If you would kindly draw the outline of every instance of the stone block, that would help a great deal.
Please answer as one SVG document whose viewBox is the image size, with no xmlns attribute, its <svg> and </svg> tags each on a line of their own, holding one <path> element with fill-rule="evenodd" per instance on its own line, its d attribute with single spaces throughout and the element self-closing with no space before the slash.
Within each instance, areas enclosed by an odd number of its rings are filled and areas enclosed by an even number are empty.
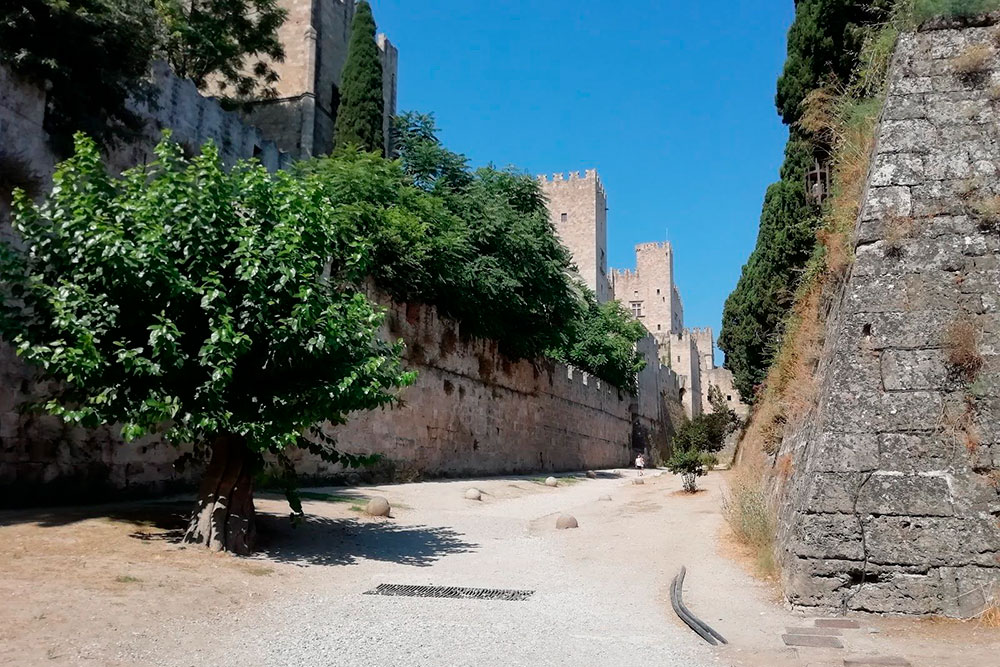
<svg viewBox="0 0 1000 667">
<path fill-rule="evenodd" d="M 955 442 L 946 440 L 942 434 L 924 434 L 886 433 L 878 436 L 879 461 L 878 468 L 884 471 L 895 471 L 909 473 L 936 471 L 946 468 L 955 455 Z"/>
<path fill-rule="evenodd" d="M 840 472 L 849 473 L 875 470 L 879 461 L 879 441 L 877 435 L 870 433 L 844 433 L 822 432 L 810 443 L 805 459 L 806 471 L 811 472 Z"/>
<path fill-rule="evenodd" d="M 861 514 L 894 515 L 909 516 L 916 515 L 939 516 L 949 516 L 954 513 L 948 481 L 945 476 L 909 475 L 882 472 L 873 474 L 863 485 L 858 493 L 856 511 Z"/>
<path fill-rule="evenodd" d="M 883 121 L 880 131 L 878 147 L 879 153 L 910 153 L 925 154 L 930 152 L 932 148 L 938 145 L 939 136 L 938 129 L 927 119 L 888 120 Z"/>
<path fill-rule="evenodd" d="M 945 362 L 945 351 L 937 349 L 931 350 L 884 350 L 881 355 L 881 377 L 884 388 L 889 391 L 908 390 L 940 390 L 954 388 L 955 383 Z"/>
<path fill-rule="evenodd" d="M 880 217 L 901 216 L 910 216 L 912 211 L 912 198 L 909 186 L 886 186 L 871 189 L 861 215 L 862 221 Z"/>
<path fill-rule="evenodd" d="M 793 634 L 818 635 L 838 636 L 842 636 L 842 630 L 838 628 L 822 627 L 786 627 L 786 634 Z"/>
<path fill-rule="evenodd" d="M 941 393 L 926 391 L 900 391 L 882 394 L 878 414 L 869 426 L 876 432 L 908 431 L 919 430 L 933 430 L 940 427 L 943 402 Z"/>
<path fill-rule="evenodd" d="M 835 514 L 802 514 L 794 530 L 796 543 L 795 552 L 798 557 L 828 559 L 863 560 L 864 554 L 860 525 L 857 517 L 852 514 L 839 513 Z"/>
<path fill-rule="evenodd" d="M 919 566 L 964 565 L 1000 566 L 995 560 L 998 532 L 993 520 L 974 517 L 918 517 L 914 516 L 896 517 L 879 516 L 865 521 L 865 535 L 870 563 Z"/>
<path fill-rule="evenodd" d="M 833 636 L 815 635 L 784 634 L 782 637 L 783 642 L 788 646 L 793 646 L 819 648 L 828 648 L 843 649 L 843 642 L 838 638 Z"/>
</svg>

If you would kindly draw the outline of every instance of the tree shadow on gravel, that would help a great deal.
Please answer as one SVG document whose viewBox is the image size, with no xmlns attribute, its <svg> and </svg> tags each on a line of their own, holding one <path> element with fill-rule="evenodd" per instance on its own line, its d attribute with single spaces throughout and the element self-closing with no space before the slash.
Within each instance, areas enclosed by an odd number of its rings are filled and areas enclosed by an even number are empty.
<svg viewBox="0 0 1000 667">
<path fill-rule="evenodd" d="M 461 534 L 449 528 L 422 526 L 402 526 L 386 521 L 362 521 L 307 515 L 303 521 L 294 526 L 287 517 L 267 514 L 257 514 L 258 540 L 254 558 L 302 565 L 350 565 L 364 559 L 391 562 L 415 566 L 429 566 L 444 556 L 474 551 L 479 545 L 465 541 Z"/>
</svg>

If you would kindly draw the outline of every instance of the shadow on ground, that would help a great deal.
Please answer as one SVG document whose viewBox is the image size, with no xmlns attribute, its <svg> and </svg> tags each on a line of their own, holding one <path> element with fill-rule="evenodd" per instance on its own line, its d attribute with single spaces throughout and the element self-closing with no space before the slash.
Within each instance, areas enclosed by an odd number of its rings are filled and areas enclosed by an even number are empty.
<svg viewBox="0 0 1000 667">
<path fill-rule="evenodd" d="M 364 559 L 391 562 L 414 566 L 428 566 L 444 556 L 474 551 L 478 545 L 465 541 L 462 534 L 448 528 L 421 526 L 401 526 L 388 521 L 363 521 L 307 515 L 303 522 L 293 525 L 287 518 L 273 515 L 258 515 L 258 541 L 256 558 L 302 565 L 350 565 Z"/>
<path fill-rule="evenodd" d="M 374 520 L 326 517 L 307 514 L 303 520 L 293 523 L 287 515 L 259 512 L 257 516 L 258 544 L 253 558 L 302 565 L 350 565 L 364 559 L 391 562 L 415 566 L 428 566 L 446 555 L 474 551 L 478 545 L 465 541 L 460 533 L 447 528 L 396 525 L 392 520 Z M 173 500 L 138 504 L 38 510 L 22 510 L 0 513 L 0 526 L 34 522 L 41 527 L 58 527 L 90 519 L 104 519 L 134 526 L 135 530 L 129 536 L 143 541 L 181 544 L 194 502 L 190 500 Z M 358 494 L 339 493 L 335 502 L 366 498 Z"/>
</svg>

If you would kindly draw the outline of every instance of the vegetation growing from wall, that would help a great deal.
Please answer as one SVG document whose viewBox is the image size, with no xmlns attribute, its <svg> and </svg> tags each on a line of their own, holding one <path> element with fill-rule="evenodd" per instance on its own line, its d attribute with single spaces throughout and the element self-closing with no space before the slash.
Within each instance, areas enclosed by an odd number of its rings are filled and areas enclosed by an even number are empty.
<svg viewBox="0 0 1000 667">
<path fill-rule="evenodd" d="M 756 246 L 743 269 L 739 282 L 725 304 L 718 346 L 726 353 L 726 366 L 734 373 L 734 383 L 740 394 L 752 402 L 776 354 L 783 329 L 808 260 L 812 256 L 820 218 L 818 208 L 806 201 L 805 175 L 816 159 L 825 156 L 829 146 L 798 123 L 803 111 L 803 103 L 810 91 L 824 85 L 847 80 L 856 66 L 858 55 L 866 39 L 864 26 L 885 20 L 889 3 L 885 0 L 802 0 L 796 4 L 796 17 L 788 36 L 788 57 L 777 87 L 776 104 L 784 121 L 791 127 L 779 181 L 768 188 L 764 201 Z"/>
<path fill-rule="evenodd" d="M 337 452 L 315 424 L 343 421 L 349 411 L 375 408 L 395 400 L 395 390 L 414 379 L 400 368 L 401 343 L 382 342 L 377 335 L 383 315 L 357 290 L 371 264 L 371 242 L 356 234 L 354 201 L 341 202 L 287 173 L 270 174 L 254 161 L 224 170 L 214 146 L 189 162 L 176 144 L 160 143 L 155 164 L 130 170 L 117 179 L 109 176 L 94 142 L 78 134 L 75 156 L 57 168 L 52 194 L 40 205 L 17 192 L 12 223 L 21 242 L 5 241 L 0 249 L 0 334 L 27 361 L 58 382 L 40 406 L 47 412 L 86 427 L 117 423 L 126 442 L 158 432 L 171 441 L 197 443 L 213 452 L 186 541 L 244 553 L 252 549 L 254 537 L 252 481 L 265 451 L 287 463 L 282 451 L 296 444 L 334 461 L 357 465 L 362 459 Z"/>
<path fill-rule="evenodd" d="M 298 165 L 298 172 L 335 200 L 349 206 L 359 235 L 372 241 L 374 260 L 370 268 L 374 281 L 398 301 L 432 303 L 442 314 L 461 323 L 464 334 L 496 340 L 503 352 L 514 359 L 548 356 L 571 364 L 628 391 L 635 392 L 636 373 L 644 366 L 634 344 L 646 334 L 643 327 L 616 303 L 598 305 L 593 295 L 573 278 L 571 258 L 554 233 L 537 180 L 511 169 L 482 168 L 470 171 L 465 157 L 448 150 L 439 142 L 432 116 L 406 112 L 397 118 L 394 140 L 398 161 L 391 161 L 351 148 Z"/>
<path fill-rule="evenodd" d="M 853 73 L 846 83 L 821 86 L 805 95 L 798 123 L 802 132 L 830 150 L 833 169 L 833 192 L 825 204 L 811 254 L 783 325 L 783 334 L 740 447 L 743 461 L 738 474 L 731 482 L 724 507 L 728 521 L 738 538 L 755 549 L 763 572 L 773 568 L 773 546 L 776 524 L 771 481 L 776 475 L 779 481 L 789 474 L 790 461 L 781 458 L 773 469 L 763 454 L 776 454 L 786 428 L 799 425 L 815 401 L 815 373 L 823 342 L 824 315 L 829 300 L 837 291 L 853 258 L 852 238 L 864 189 L 892 51 L 900 30 L 910 29 L 932 16 L 967 16 L 988 9 L 1000 8 L 1000 2 L 986 1 L 973 12 L 969 4 L 918 0 L 903 0 L 893 5 L 889 21 L 868 27 L 862 34 L 862 50 L 857 56 Z M 969 327 L 963 323 L 949 331 L 952 365 L 968 375 L 975 373 L 977 357 Z M 904 235 L 908 220 L 887 221 L 887 252 L 892 252 L 893 229 Z"/>
<path fill-rule="evenodd" d="M 375 37 L 376 27 L 369 3 L 365 0 L 361 0 L 356 7 L 352 23 L 348 52 L 341 79 L 341 99 L 335 122 L 334 136 L 335 146 L 341 148 L 350 145 L 357 146 L 366 151 L 384 152 L 383 117 L 383 72 Z"/>
<path fill-rule="evenodd" d="M 0 3 L 0 61 L 19 75 L 46 89 L 46 129 L 55 139 L 56 149 L 66 155 L 71 148 L 73 131 L 83 130 L 103 143 L 135 131 L 140 127 L 140 119 L 127 109 L 125 103 L 130 96 L 148 98 L 152 91 L 142 83 L 150 68 L 152 36 L 156 33 L 156 15 L 148 3 L 137 0 L 75 0 L 71 2 L 52 0 L 25 0 Z"/>
</svg>

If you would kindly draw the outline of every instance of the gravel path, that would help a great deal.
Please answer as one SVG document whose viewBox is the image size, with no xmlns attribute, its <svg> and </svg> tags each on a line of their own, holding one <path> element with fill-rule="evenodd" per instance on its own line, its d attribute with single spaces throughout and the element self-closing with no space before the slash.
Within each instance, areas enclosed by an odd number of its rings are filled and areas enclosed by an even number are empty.
<svg viewBox="0 0 1000 667">
<path fill-rule="evenodd" d="M 276 550 L 262 557 L 307 565 L 296 585 L 242 616 L 210 618 L 195 626 L 175 628 L 169 635 L 204 635 L 209 624 L 213 640 L 173 643 L 169 650 L 155 642 L 140 652 L 129 646 L 130 658 L 158 665 L 486 665 L 673 665 L 695 667 L 719 664 L 711 649 L 673 619 L 664 600 L 664 574 L 650 568 L 670 538 L 648 522 L 653 507 L 647 498 L 661 482 L 649 476 L 647 486 L 633 486 L 627 477 L 577 481 L 552 490 L 529 480 L 504 479 L 429 483 L 354 490 L 367 495 L 385 494 L 394 504 L 394 518 L 387 521 L 364 519 L 344 521 L 329 511 L 329 531 L 313 531 L 312 542 L 288 533 L 275 536 L 274 544 L 286 545 L 289 537 L 304 542 L 293 549 Z M 387 597 L 362 594 L 380 583 L 531 589 L 536 593 L 524 602 Z M 555 515 L 570 510 L 581 522 L 578 530 L 555 531 Z M 482 502 L 464 500 L 463 493 L 471 485 L 486 492 Z M 309 503 L 307 513 L 328 511 L 333 503 Z M 611 493 L 612 501 L 598 499 Z"/>
</svg>

